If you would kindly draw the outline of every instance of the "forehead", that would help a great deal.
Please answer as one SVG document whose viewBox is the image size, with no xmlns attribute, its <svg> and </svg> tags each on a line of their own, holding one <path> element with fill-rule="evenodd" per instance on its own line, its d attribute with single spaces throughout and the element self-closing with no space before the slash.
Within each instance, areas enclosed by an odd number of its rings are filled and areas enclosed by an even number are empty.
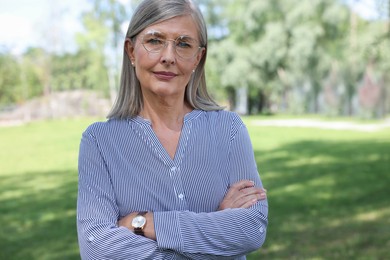
<svg viewBox="0 0 390 260">
<path fill-rule="evenodd" d="M 149 26 L 144 29 L 141 33 L 145 33 L 151 31 L 157 31 L 162 33 L 168 37 L 172 37 L 174 38 L 181 35 L 185 35 L 190 36 L 197 39 L 198 33 L 198 28 L 193 18 L 189 15 L 183 15 L 166 20 Z"/>
</svg>

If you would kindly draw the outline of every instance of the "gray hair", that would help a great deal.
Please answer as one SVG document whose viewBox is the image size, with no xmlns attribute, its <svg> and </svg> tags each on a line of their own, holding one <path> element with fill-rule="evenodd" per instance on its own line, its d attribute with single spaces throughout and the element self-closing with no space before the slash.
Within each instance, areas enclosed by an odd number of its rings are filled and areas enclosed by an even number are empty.
<svg viewBox="0 0 390 260">
<path fill-rule="evenodd" d="M 198 34 L 200 46 L 204 47 L 204 54 L 201 59 L 186 88 L 185 95 L 185 100 L 195 109 L 199 109 L 208 111 L 213 110 L 219 110 L 223 109 L 211 98 L 207 91 L 205 75 L 205 65 L 207 53 L 207 28 L 202 15 L 198 7 L 190 0 L 144 0 L 136 9 L 130 22 L 126 36 L 131 42 L 135 43 L 137 35 L 147 27 L 153 24 L 161 22 L 178 16 L 187 15 L 191 15 L 198 29 Z M 119 93 L 109 115 L 106 117 L 123 119 L 137 116 L 140 112 L 143 106 L 143 101 L 140 83 L 129 58 L 124 50 L 121 78 Z"/>
</svg>

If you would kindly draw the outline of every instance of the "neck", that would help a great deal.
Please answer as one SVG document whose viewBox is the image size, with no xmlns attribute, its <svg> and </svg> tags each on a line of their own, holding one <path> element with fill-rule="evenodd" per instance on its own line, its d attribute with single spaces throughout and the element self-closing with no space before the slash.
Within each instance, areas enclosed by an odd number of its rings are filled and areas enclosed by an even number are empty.
<svg viewBox="0 0 390 260">
<path fill-rule="evenodd" d="M 163 126 L 168 128 L 172 130 L 177 130 L 181 129 L 184 120 L 184 116 L 193 109 L 183 101 L 174 101 L 168 102 L 165 100 L 155 100 L 151 101 L 147 99 L 144 99 L 144 105 L 142 110 L 140 116 L 151 121 L 153 127 L 158 127 Z"/>
</svg>

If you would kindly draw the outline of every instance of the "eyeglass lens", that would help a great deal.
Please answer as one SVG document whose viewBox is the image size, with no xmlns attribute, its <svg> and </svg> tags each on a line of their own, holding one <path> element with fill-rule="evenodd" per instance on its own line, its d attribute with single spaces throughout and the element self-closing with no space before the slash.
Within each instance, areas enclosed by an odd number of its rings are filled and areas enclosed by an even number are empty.
<svg viewBox="0 0 390 260">
<path fill-rule="evenodd" d="M 200 48 L 198 42 L 194 39 L 188 36 L 180 36 L 174 40 L 167 40 L 163 33 L 155 32 L 146 33 L 143 37 L 142 42 L 144 47 L 147 51 L 157 53 L 161 51 L 168 46 L 168 42 L 171 41 L 174 43 L 174 48 L 177 54 L 178 55 L 183 58 L 190 58 L 194 57 Z"/>
</svg>

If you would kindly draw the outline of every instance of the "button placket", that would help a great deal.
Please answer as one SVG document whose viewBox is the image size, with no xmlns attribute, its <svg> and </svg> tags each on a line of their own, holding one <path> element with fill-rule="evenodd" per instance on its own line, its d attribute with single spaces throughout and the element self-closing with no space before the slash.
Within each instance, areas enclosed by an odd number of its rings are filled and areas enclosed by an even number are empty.
<svg viewBox="0 0 390 260">
<path fill-rule="evenodd" d="M 181 178 L 180 170 L 178 167 L 174 166 L 170 168 L 170 176 L 173 183 L 174 188 L 178 203 L 179 208 L 184 210 L 187 208 L 187 204 L 185 198 L 185 194 L 182 183 Z"/>
</svg>

